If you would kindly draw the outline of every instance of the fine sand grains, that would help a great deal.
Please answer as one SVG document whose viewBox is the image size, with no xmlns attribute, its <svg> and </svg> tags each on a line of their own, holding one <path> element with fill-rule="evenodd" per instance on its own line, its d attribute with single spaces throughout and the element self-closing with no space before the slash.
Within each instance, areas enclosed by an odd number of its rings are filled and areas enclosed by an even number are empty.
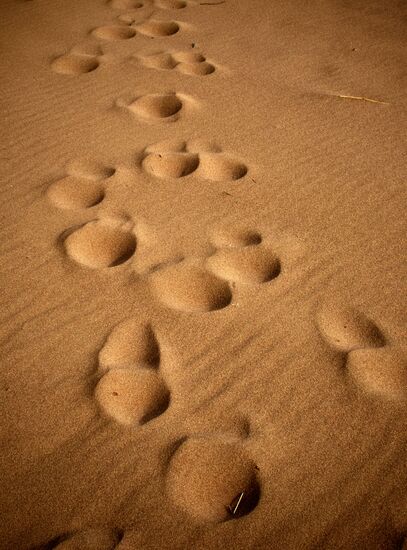
<svg viewBox="0 0 407 550">
<path fill-rule="evenodd" d="M 0 7 L 0 73 L 2 78 L 0 294 L 0 495 L 0 549 L 153 550 L 157 549 L 326 549 L 405 550 L 407 533 L 406 409 L 407 405 L 405 226 L 405 154 L 403 143 L 406 115 L 405 34 L 406 9 L 398 0 L 327 0 L 323 2 L 245 0 L 4 0 Z"/>
</svg>

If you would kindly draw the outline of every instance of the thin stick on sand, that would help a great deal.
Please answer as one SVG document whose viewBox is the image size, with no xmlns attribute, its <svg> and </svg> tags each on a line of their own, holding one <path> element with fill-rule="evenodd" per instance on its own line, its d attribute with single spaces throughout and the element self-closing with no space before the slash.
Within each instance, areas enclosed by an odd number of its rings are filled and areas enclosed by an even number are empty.
<svg viewBox="0 0 407 550">
<path fill-rule="evenodd" d="M 369 98 L 361 96 L 356 96 L 340 94 L 336 97 L 347 99 L 360 100 L 375 103 L 380 104 L 384 104 L 388 105 L 390 103 L 382 101 Z"/>
<path fill-rule="evenodd" d="M 232 508 L 232 504 L 228 505 L 228 509 L 232 515 L 235 515 L 239 507 L 241 502 L 244 495 L 244 490 L 239 496 L 235 506 L 233 507 Z"/>
</svg>

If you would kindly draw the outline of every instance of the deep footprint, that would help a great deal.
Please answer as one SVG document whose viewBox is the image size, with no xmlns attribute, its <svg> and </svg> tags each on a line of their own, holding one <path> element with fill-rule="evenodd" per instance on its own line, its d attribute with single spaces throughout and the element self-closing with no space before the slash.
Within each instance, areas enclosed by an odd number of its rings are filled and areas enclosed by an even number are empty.
<svg viewBox="0 0 407 550">
<path fill-rule="evenodd" d="M 168 493 L 174 504 L 198 521 L 205 522 L 221 522 L 242 517 L 251 512 L 258 504 L 260 497 L 260 487 L 257 474 L 258 470 L 254 462 L 243 453 L 238 445 L 204 438 L 191 438 L 182 443 L 175 452 L 169 465 L 166 484 Z"/>
</svg>

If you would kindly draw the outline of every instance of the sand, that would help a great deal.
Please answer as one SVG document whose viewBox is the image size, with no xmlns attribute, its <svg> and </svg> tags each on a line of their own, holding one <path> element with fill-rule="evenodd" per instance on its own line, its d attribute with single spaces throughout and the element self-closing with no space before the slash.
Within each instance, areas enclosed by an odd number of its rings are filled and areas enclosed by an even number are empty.
<svg viewBox="0 0 407 550">
<path fill-rule="evenodd" d="M 3 0 L 0 10 L 1 140 L 1 198 L 0 547 L 6 549 L 345 549 L 405 549 L 407 533 L 406 407 L 407 403 L 405 224 L 406 42 L 406 4 L 400 0 L 227 1 L 157 0 Z"/>
</svg>

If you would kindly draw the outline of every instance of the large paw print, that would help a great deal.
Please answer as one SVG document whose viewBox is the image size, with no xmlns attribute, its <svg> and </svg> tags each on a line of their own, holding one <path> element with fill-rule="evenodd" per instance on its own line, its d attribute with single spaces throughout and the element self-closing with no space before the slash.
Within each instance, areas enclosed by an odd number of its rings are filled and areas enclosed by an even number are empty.
<svg viewBox="0 0 407 550">
<path fill-rule="evenodd" d="M 257 231 L 251 230 L 242 231 L 229 235 L 219 235 L 214 240 L 215 245 L 219 247 L 209 258 L 195 258 L 183 259 L 171 265 L 158 269 L 149 275 L 149 285 L 154 295 L 166 306 L 179 311 L 200 313 L 220 310 L 231 304 L 233 297 L 233 289 L 239 284 L 252 285 L 270 282 L 280 274 L 281 270 L 280 260 L 271 249 L 269 244 L 264 244 L 262 237 Z"/>
<path fill-rule="evenodd" d="M 102 375 L 95 389 L 95 398 L 100 408 L 105 415 L 119 423 L 131 426 L 138 426 L 146 423 L 164 413 L 170 402 L 170 392 L 161 372 L 162 357 L 159 344 L 152 328 L 148 325 L 142 325 L 137 321 L 131 320 L 121 324 L 111 333 L 99 355 L 99 371 Z"/>
<path fill-rule="evenodd" d="M 347 376 L 366 391 L 389 399 L 402 400 L 407 399 L 407 364 L 402 352 L 389 344 L 379 327 L 370 319 L 362 313 L 351 308 L 330 308 L 326 306 L 318 312 L 318 325 L 322 335 L 331 347 L 335 349 L 343 356 L 345 373 Z"/>
<path fill-rule="evenodd" d="M 222 522 L 242 517 L 253 511 L 260 499 L 259 469 L 238 442 L 226 441 L 219 437 L 203 437 L 195 436 L 180 441 L 170 461 L 167 473 L 166 485 L 167 493 L 176 506 L 195 520 L 202 522 Z"/>
<path fill-rule="evenodd" d="M 215 144 L 198 140 L 194 141 L 183 141 L 173 140 L 154 144 L 145 149 L 141 163 L 143 170 L 154 177 L 165 178 L 181 178 L 193 174 L 204 179 L 217 182 L 238 180 L 245 176 L 248 170 L 247 166 L 233 156 L 225 153 Z"/>
<path fill-rule="evenodd" d="M 106 166 L 99 163 L 85 161 L 83 162 L 77 162 L 68 168 L 66 176 L 56 181 L 49 186 L 46 193 L 47 197 L 53 205 L 59 208 L 64 209 L 78 210 L 90 208 L 101 203 L 105 196 L 106 183 L 115 173 L 115 169 L 110 166 Z"/>
<path fill-rule="evenodd" d="M 146 56 L 140 56 L 139 58 L 146 67 L 162 70 L 176 70 L 182 73 L 190 75 L 203 76 L 211 74 L 215 71 L 215 66 L 207 61 L 203 54 L 193 51 L 179 51 L 174 53 L 164 52 L 158 53 Z"/>
</svg>

